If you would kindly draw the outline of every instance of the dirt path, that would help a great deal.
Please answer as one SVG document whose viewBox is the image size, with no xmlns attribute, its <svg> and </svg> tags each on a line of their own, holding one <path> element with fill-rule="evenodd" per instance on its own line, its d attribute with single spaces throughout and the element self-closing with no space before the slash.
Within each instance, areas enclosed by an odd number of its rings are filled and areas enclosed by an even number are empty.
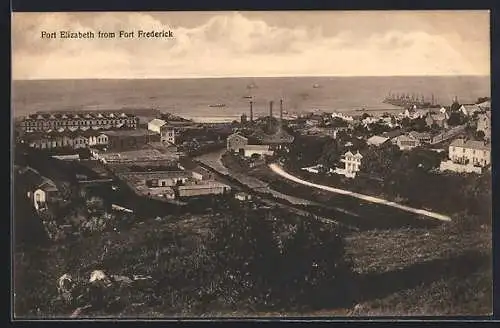
<svg viewBox="0 0 500 328">
<path fill-rule="evenodd" d="M 277 174 L 289 180 L 311 187 L 349 196 L 373 203 L 380 204 L 393 207 L 405 211 L 429 217 L 443 221 L 451 221 L 450 217 L 445 215 L 421 209 L 414 208 L 379 198 L 374 197 L 353 192 L 346 190 L 335 188 L 328 186 L 317 184 L 301 179 L 290 174 L 283 170 L 279 165 L 275 164 L 268 165 L 272 171 Z"/>
</svg>

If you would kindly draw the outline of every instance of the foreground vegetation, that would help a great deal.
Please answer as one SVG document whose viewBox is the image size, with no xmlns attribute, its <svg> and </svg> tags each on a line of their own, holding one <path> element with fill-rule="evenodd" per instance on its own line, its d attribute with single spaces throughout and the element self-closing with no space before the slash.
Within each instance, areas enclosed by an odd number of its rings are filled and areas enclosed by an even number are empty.
<svg viewBox="0 0 500 328">
<path fill-rule="evenodd" d="M 309 311 L 313 309 L 350 307 L 353 297 L 351 291 L 353 275 L 344 253 L 343 239 L 329 226 L 293 217 L 267 211 L 242 210 L 240 217 L 218 214 L 194 217 L 166 218 L 137 224 L 126 231 L 117 232 L 109 231 L 68 243 L 30 249 L 18 249 L 15 260 L 16 282 L 15 312 L 20 316 L 67 316 L 78 306 L 89 300 L 84 297 L 68 305 L 57 298 L 56 280 L 64 273 L 69 273 L 83 281 L 87 279 L 92 270 L 101 269 L 109 274 L 126 275 L 147 275 L 152 277 L 140 286 L 114 288 L 106 291 L 106 301 L 101 308 L 94 304 L 90 316 L 120 316 L 143 315 L 156 312 L 166 316 L 190 316 L 237 311 L 252 313 L 259 311 Z"/>
</svg>

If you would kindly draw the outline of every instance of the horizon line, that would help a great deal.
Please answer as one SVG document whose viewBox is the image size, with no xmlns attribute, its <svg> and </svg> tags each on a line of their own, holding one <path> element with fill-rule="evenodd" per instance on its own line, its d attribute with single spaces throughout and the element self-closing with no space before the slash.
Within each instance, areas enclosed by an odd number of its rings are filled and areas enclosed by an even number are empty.
<svg viewBox="0 0 500 328">
<path fill-rule="evenodd" d="M 176 76 L 154 77 L 121 77 L 123 78 L 115 77 L 74 77 L 52 78 L 42 78 L 10 79 L 13 81 L 40 81 L 63 80 L 170 80 L 193 79 L 227 79 L 250 78 L 291 78 L 295 77 L 299 78 L 303 78 L 307 77 L 312 78 L 354 78 L 358 77 L 367 78 L 401 77 L 426 77 L 430 78 L 435 77 L 491 77 L 491 74 L 445 74 L 419 75 L 414 75 L 266 75 L 258 76 L 260 75 L 237 76 Z"/>
</svg>

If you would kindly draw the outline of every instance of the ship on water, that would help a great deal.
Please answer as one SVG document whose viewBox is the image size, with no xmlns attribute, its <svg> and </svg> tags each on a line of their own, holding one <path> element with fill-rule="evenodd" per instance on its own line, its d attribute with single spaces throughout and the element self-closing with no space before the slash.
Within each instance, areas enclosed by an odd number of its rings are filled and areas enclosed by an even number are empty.
<svg viewBox="0 0 500 328">
<path fill-rule="evenodd" d="M 383 103 L 406 108 L 410 107 L 417 108 L 426 108 L 439 107 L 433 93 L 431 96 L 431 101 L 427 100 L 423 95 L 418 95 L 414 93 L 410 94 L 411 93 L 391 93 L 390 91 L 383 101 Z"/>
<path fill-rule="evenodd" d="M 222 108 L 226 107 L 226 104 L 222 104 L 222 103 L 220 104 L 214 104 L 208 105 L 208 107 L 215 108 Z"/>
</svg>

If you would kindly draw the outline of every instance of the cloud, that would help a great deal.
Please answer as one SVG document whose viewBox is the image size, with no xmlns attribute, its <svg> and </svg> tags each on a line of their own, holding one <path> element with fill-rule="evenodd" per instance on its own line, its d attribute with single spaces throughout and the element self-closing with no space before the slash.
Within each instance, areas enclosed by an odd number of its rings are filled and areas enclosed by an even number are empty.
<svg viewBox="0 0 500 328">
<path fill-rule="evenodd" d="M 326 33 L 319 23 L 317 27 L 292 27 L 276 26 L 257 18 L 250 18 L 240 13 L 216 13 L 209 19 L 193 27 L 173 26 L 169 24 L 169 13 L 164 13 L 164 19 L 145 13 L 16 13 L 13 17 L 13 79 L 60 78 L 149 78 L 227 76 L 344 75 L 350 76 L 371 75 L 462 75 L 489 74 L 489 45 L 482 42 L 476 42 L 472 48 L 470 42 L 457 34 L 437 34 L 422 30 L 398 30 L 396 26 L 392 29 L 355 36 L 348 28 Z M 116 31 L 135 31 L 140 30 L 173 30 L 174 39 L 40 39 L 40 31 Z"/>
</svg>

